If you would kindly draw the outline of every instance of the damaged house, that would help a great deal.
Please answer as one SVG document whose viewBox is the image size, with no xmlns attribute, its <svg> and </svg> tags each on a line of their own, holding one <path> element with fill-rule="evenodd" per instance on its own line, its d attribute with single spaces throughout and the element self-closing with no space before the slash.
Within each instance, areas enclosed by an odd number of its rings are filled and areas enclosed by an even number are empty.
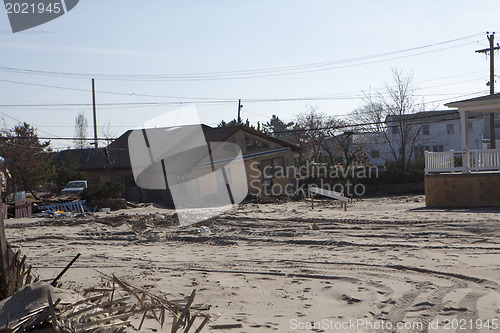
<svg viewBox="0 0 500 333">
<path fill-rule="evenodd" d="M 273 194 L 278 195 L 294 189 L 295 184 L 294 153 L 300 148 L 242 125 L 213 128 L 205 125 L 200 125 L 207 143 L 233 143 L 240 147 L 246 173 L 249 195 Z M 125 189 L 122 193 L 122 197 L 133 202 L 153 202 L 165 204 L 173 204 L 172 197 L 168 189 L 146 189 L 138 186 L 134 177 L 130 158 L 129 143 L 129 137 L 133 131 L 130 129 L 105 148 L 100 148 L 98 152 L 80 168 L 85 174 L 89 187 L 102 184 L 108 180 L 116 181 L 124 185 Z M 202 192 L 207 190 L 199 187 L 198 191 Z M 204 163 L 200 159 L 199 164 Z"/>
</svg>

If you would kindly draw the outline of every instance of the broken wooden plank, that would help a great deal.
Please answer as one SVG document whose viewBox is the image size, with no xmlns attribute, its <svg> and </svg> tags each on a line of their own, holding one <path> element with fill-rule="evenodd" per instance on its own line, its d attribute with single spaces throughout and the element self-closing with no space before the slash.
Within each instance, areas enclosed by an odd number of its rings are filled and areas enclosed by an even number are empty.
<svg viewBox="0 0 500 333">
<path fill-rule="evenodd" d="M 89 322 L 83 323 L 81 325 L 82 328 L 90 327 L 91 326 L 102 323 L 106 322 L 110 322 L 116 320 L 126 320 L 131 316 L 138 313 L 142 313 L 144 311 L 149 311 L 153 308 L 150 307 L 148 308 L 140 309 L 132 311 L 127 312 L 122 314 L 112 316 L 100 319 L 95 319 Z"/>
<path fill-rule="evenodd" d="M 171 309 L 171 313 L 173 314 L 173 320 L 171 329 L 171 333 L 175 333 L 176 332 L 175 327 L 177 326 L 178 320 L 178 309 L 175 305 L 172 311 Z"/>
<path fill-rule="evenodd" d="M 99 307 L 103 307 L 102 308 L 106 307 L 112 303 L 110 302 L 103 302 L 105 303 L 100 303 L 92 305 L 86 308 L 81 309 L 77 311 L 73 312 L 66 316 L 68 318 L 74 317 L 76 316 L 95 309 Z M 121 302 L 128 300 L 130 297 L 127 296 L 120 299 L 114 301 L 115 304 L 119 304 Z"/>
<path fill-rule="evenodd" d="M 161 308 L 160 317 L 160 326 L 162 330 L 163 328 L 163 327 L 165 320 L 165 307 L 163 307 Z"/>
<path fill-rule="evenodd" d="M 51 285 L 55 287 L 56 286 L 58 281 L 66 272 L 80 256 L 82 254 L 78 253 L 71 261 L 59 274 L 52 282 Z"/>
<path fill-rule="evenodd" d="M 55 332 L 58 333 L 60 332 L 59 325 L 56 315 L 55 310 L 54 304 L 53 304 L 51 295 L 50 291 L 47 292 L 48 296 L 48 307 L 51 318 L 51 322 Z"/>
<path fill-rule="evenodd" d="M 220 329 L 228 329 L 241 328 L 243 327 L 242 324 L 238 323 L 239 324 L 227 324 L 215 325 L 211 325 L 209 326 L 211 330 Z"/>
<path fill-rule="evenodd" d="M 126 305 L 116 306 L 113 308 L 108 308 L 91 313 L 88 313 L 82 316 L 82 320 L 83 319 L 89 318 L 93 316 L 98 316 L 98 315 L 110 313 L 110 311 L 111 309 L 111 312 L 115 312 L 119 314 L 120 314 L 121 311 L 125 310 L 130 306 L 125 304 Z"/>
<path fill-rule="evenodd" d="M 111 288 L 98 288 L 92 287 L 90 288 L 84 289 L 84 295 L 88 294 L 92 292 L 111 292 L 114 290 Z"/>
<path fill-rule="evenodd" d="M 183 320 L 189 310 L 190 307 L 194 300 L 195 295 L 196 293 L 196 289 L 193 289 L 193 290 L 184 309 L 179 318 L 175 326 L 173 326 L 172 332 L 175 333 L 183 322 Z"/>
<path fill-rule="evenodd" d="M 201 324 L 196 330 L 194 333 L 200 333 L 201 331 L 208 322 L 209 320 L 209 316 L 207 315 L 204 320 Z"/>
<path fill-rule="evenodd" d="M 142 300 L 127 284 L 123 282 L 114 275 L 112 275 L 113 277 L 113 281 L 115 282 L 126 291 L 133 295 L 141 304 L 141 305 L 145 305 L 144 304 Z"/>
<path fill-rule="evenodd" d="M 69 310 L 73 309 L 77 306 L 85 303 L 95 301 L 107 295 L 107 293 L 104 293 L 104 294 L 92 296 L 81 300 L 73 304 L 67 306 L 62 310 L 62 314 L 63 313 Z"/>
<path fill-rule="evenodd" d="M 145 311 L 142 318 L 138 329 L 136 330 L 140 331 L 141 329 L 147 314 L 147 311 Z"/>
<path fill-rule="evenodd" d="M 188 322 L 185 328 L 183 333 L 188 333 L 194 322 L 198 315 L 199 314 L 195 313 Z"/>
</svg>

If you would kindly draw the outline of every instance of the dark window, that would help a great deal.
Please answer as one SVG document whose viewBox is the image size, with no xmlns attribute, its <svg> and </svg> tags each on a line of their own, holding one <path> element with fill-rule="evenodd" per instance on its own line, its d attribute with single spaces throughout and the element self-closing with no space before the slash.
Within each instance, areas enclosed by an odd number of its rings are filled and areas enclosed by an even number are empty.
<svg viewBox="0 0 500 333">
<path fill-rule="evenodd" d="M 416 159 L 420 159 L 424 157 L 424 146 L 419 146 L 414 149 L 414 154 Z"/>
<path fill-rule="evenodd" d="M 266 179 L 278 177 L 281 177 L 285 175 L 284 162 L 284 157 L 278 157 L 276 158 L 264 160 L 261 163 L 261 169 L 263 173 L 263 178 Z"/>
<path fill-rule="evenodd" d="M 398 128 L 398 126 L 391 126 L 391 131 L 393 135 L 394 133 L 394 135 L 399 133 Z"/>
<path fill-rule="evenodd" d="M 443 152 L 443 145 L 434 145 L 433 147 L 433 151 L 436 152 Z"/>
<path fill-rule="evenodd" d="M 453 135 L 454 133 L 454 125 L 452 122 L 451 124 L 447 124 L 447 134 L 449 135 Z"/>
<path fill-rule="evenodd" d="M 429 125 L 423 125 L 423 133 L 424 135 L 428 135 L 430 134 L 430 130 Z"/>
<path fill-rule="evenodd" d="M 255 138 L 249 136 L 245 136 L 245 147 L 247 152 L 255 152 L 267 149 L 269 148 L 269 143 L 260 140 L 254 139 Z"/>
<path fill-rule="evenodd" d="M 372 150 L 371 153 L 371 158 L 379 158 L 380 156 L 379 151 L 377 150 Z"/>
</svg>

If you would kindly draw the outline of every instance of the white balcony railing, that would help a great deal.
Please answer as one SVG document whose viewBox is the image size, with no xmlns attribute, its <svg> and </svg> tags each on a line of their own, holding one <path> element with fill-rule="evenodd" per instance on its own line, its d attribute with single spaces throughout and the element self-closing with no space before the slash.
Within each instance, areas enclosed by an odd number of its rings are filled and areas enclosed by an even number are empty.
<svg viewBox="0 0 500 333">
<path fill-rule="evenodd" d="M 453 151 L 445 152 L 425 152 L 425 173 L 454 172 L 486 171 L 500 171 L 500 150 L 473 150 L 466 152 L 457 152 Z"/>
</svg>

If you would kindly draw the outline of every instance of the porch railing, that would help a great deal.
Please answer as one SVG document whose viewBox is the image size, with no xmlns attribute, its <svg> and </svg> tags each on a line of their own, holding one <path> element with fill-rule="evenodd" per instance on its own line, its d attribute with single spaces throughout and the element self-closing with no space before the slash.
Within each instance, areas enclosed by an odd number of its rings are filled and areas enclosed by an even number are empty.
<svg viewBox="0 0 500 333">
<path fill-rule="evenodd" d="M 485 171 L 500 171 L 500 150 L 471 150 L 467 152 L 457 151 L 439 152 L 425 152 L 425 173 L 456 172 Z"/>
</svg>

